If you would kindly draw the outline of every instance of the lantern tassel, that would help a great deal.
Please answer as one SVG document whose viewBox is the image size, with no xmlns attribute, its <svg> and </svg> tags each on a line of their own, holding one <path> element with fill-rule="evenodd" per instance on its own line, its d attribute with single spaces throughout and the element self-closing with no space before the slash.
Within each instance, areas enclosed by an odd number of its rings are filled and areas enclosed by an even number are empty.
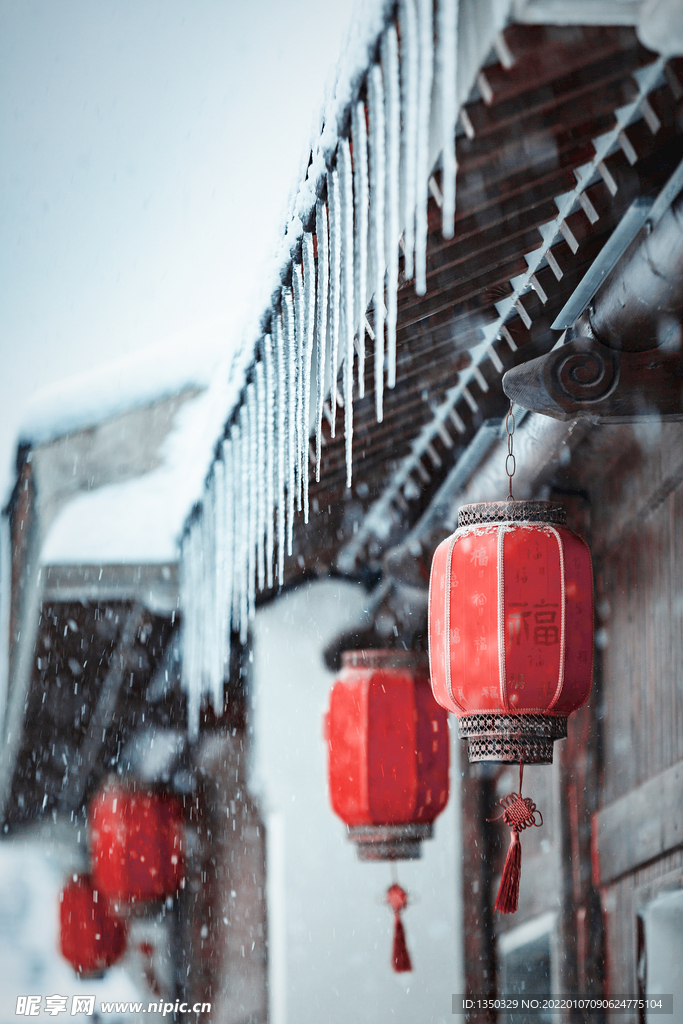
<svg viewBox="0 0 683 1024">
<path fill-rule="evenodd" d="M 400 916 L 401 911 L 407 907 L 407 894 L 399 884 L 393 883 L 387 891 L 387 902 L 394 913 L 394 935 L 392 959 L 392 966 L 395 973 L 400 973 L 412 971 L 412 965 L 407 946 L 405 932 Z"/>
<path fill-rule="evenodd" d="M 519 837 L 520 832 L 531 826 L 540 827 L 543 823 L 542 814 L 531 799 L 522 797 L 523 762 L 520 762 L 519 791 L 505 796 L 500 802 L 504 809 L 500 816 L 511 829 L 510 843 L 494 908 L 502 913 L 514 913 L 518 908 L 519 887 L 521 874 L 521 845 Z"/>
<path fill-rule="evenodd" d="M 495 908 L 499 911 L 506 914 L 516 912 L 518 907 L 519 887 L 521 872 L 521 846 L 518 832 L 513 828 L 511 834 L 510 843 L 503 870 L 499 889 L 495 904 Z"/>
<path fill-rule="evenodd" d="M 392 962 L 393 970 L 397 973 L 412 971 L 412 965 L 407 947 L 405 933 L 402 921 L 401 922 L 398 912 L 395 916 L 395 923 Z"/>
</svg>

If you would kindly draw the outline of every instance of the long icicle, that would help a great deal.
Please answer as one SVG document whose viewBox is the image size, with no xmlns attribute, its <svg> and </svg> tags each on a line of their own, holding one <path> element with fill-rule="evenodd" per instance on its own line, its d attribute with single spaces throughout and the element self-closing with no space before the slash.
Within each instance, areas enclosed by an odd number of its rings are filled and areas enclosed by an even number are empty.
<svg viewBox="0 0 683 1024">
<path fill-rule="evenodd" d="M 404 229 L 404 271 L 406 280 L 413 278 L 414 268 L 416 189 L 418 119 L 418 88 L 419 66 L 418 26 L 414 0 L 402 0 L 399 9 L 399 20 L 401 36 L 401 97 L 402 119 L 401 154 L 401 204 Z"/>
<path fill-rule="evenodd" d="M 222 598 L 225 579 L 227 555 L 226 550 L 226 541 L 227 519 L 225 501 L 225 468 L 221 451 L 214 463 L 211 486 L 213 491 L 213 532 L 214 542 L 213 591 L 213 613 L 215 636 L 215 646 L 212 652 L 213 672 L 212 702 L 217 715 L 222 714 L 223 706 L 224 658 L 225 636 Z"/>
<path fill-rule="evenodd" d="M 303 239 L 303 257 L 304 283 L 303 302 L 305 317 L 303 364 L 303 379 L 302 384 L 303 392 L 301 462 L 301 469 L 303 484 L 303 501 L 304 521 L 307 525 L 309 519 L 309 479 L 310 473 L 309 458 L 311 374 L 311 365 L 316 324 L 315 314 L 316 310 L 316 287 L 314 250 L 312 233 L 306 232 Z"/>
<path fill-rule="evenodd" d="M 265 587 L 265 537 L 266 515 L 266 468 L 267 454 L 266 450 L 265 371 L 263 360 L 256 362 L 256 396 L 255 400 L 256 422 L 255 426 L 256 440 L 256 460 L 252 471 L 256 478 L 257 500 L 256 544 L 257 548 L 257 568 L 258 588 L 261 593 Z"/>
<path fill-rule="evenodd" d="M 419 52 L 418 120 L 416 174 L 415 255 L 415 290 L 418 295 L 424 295 L 426 291 L 426 256 L 428 225 L 429 168 L 429 143 L 434 54 L 433 25 L 433 0 L 418 0 Z"/>
<path fill-rule="evenodd" d="M 340 333 L 341 303 L 341 206 L 339 172 L 336 168 L 327 175 L 328 189 L 330 265 L 329 311 L 328 333 L 329 339 L 331 385 L 330 399 L 331 411 L 331 437 L 335 438 L 336 432 L 337 386 Z"/>
<path fill-rule="evenodd" d="M 206 584 L 206 571 L 208 555 L 205 539 L 207 522 L 207 517 L 205 513 L 206 498 L 195 523 L 195 536 L 196 552 L 194 560 L 194 565 L 196 570 L 195 581 L 195 591 L 198 606 L 197 629 L 200 671 L 198 676 L 199 694 L 200 702 L 208 688 L 209 681 L 207 659 L 208 636 L 210 623 L 209 608 L 209 593 Z"/>
<path fill-rule="evenodd" d="M 248 408 L 246 400 L 240 411 L 240 440 L 241 498 L 240 549 L 240 641 L 244 645 L 248 640 L 249 606 L 248 596 L 249 590 L 249 537 L 248 526 L 250 515 L 250 494 L 249 477 L 250 463 L 249 440 L 249 423 Z"/>
<path fill-rule="evenodd" d="M 320 482 L 320 474 L 322 439 L 322 421 L 325 396 L 328 304 L 329 280 L 329 257 L 327 207 L 323 199 L 318 199 L 316 206 L 316 231 L 318 256 L 317 277 L 316 331 L 317 345 L 316 392 L 316 482 Z"/>
<path fill-rule="evenodd" d="M 458 0 L 438 0 L 437 9 L 437 50 L 436 61 L 438 69 L 441 102 L 440 117 L 442 160 L 442 232 L 445 239 L 453 238 L 456 202 L 456 184 L 457 164 L 455 146 L 455 135 L 458 110 L 457 83 L 458 13 Z"/>
<path fill-rule="evenodd" d="M 358 390 L 359 398 L 363 398 L 365 389 L 365 326 L 367 303 L 367 286 L 368 194 L 368 144 L 365 105 L 360 99 L 354 106 L 352 120 L 353 146 L 354 226 L 354 292 L 355 330 L 358 340 Z"/>
<path fill-rule="evenodd" d="M 196 547 L 196 519 L 192 520 L 183 541 L 182 557 L 183 573 L 183 596 L 182 600 L 183 622 L 183 640 L 184 654 L 182 668 L 182 680 L 187 699 L 187 728 L 190 741 L 194 741 L 198 737 L 201 685 L 198 639 L 197 589 L 195 585 L 196 563 L 197 554 Z"/>
<path fill-rule="evenodd" d="M 344 398 L 347 486 L 351 487 L 352 475 L 353 408 L 354 307 L 354 260 L 353 255 L 354 233 L 352 168 L 349 141 L 343 138 L 339 145 L 342 239 L 342 256 L 341 260 L 342 282 L 342 301 L 341 306 L 342 336 L 344 344 Z"/>
<path fill-rule="evenodd" d="M 193 525 L 191 522 L 181 541 L 180 574 L 181 632 L 183 655 L 181 666 L 181 687 L 187 698 L 187 729 L 190 742 L 197 738 L 198 714 L 195 714 L 193 695 L 193 682 L 196 678 L 196 667 L 195 648 L 196 634 L 194 626 L 195 610 L 194 593 L 192 583 Z"/>
<path fill-rule="evenodd" d="M 223 663 L 223 673 L 224 679 L 229 679 L 230 673 L 231 639 L 233 612 L 234 547 L 235 539 L 234 479 L 233 445 L 231 439 L 225 439 L 222 444 L 223 459 L 225 470 L 224 478 L 225 496 L 224 500 L 226 540 L 225 555 L 225 573 L 222 598 L 223 602 L 223 614 L 222 618 L 224 632 Z"/>
<path fill-rule="evenodd" d="M 194 546 L 195 552 L 193 560 L 196 615 L 195 623 L 197 638 L 198 662 L 198 672 L 195 684 L 197 702 L 200 707 L 202 698 L 207 688 L 206 658 L 208 615 L 208 591 L 205 585 L 205 574 L 207 553 L 205 549 L 204 536 L 206 521 L 204 508 L 202 508 L 195 521 L 194 538 Z M 198 729 L 201 722 L 201 716 L 198 723 Z"/>
<path fill-rule="evenodd" d="M 386 138 L 385 255 L 387 271 L 386 301 L 387 313 L 387 386 L 394 389 L 396 378 L 396 339 L 400 220 L 400 92 L 397 30 L 392 23 L 387 29 L 382 40 L 381 50 L 386 106 Z"/>
<path fill-rule="evenodd" d="M 294 317 L 295 355 L 295 370 L 296 382 L 294 416 L 295 426 L 295 436 L 294 443 L 296 502 L 298 512 L 302 510 L 302 499 L 303 481 L 301 469 L 302 426 L 303 391 L 303 376 L 304 322 L 303 283 L 302 268 L 300 264 L 294 264 L 292 270 L 292 289 Z"/>
<path fill-rule="evenodd" d="M 274 540 L 275 518 L 275 429 L 276 401 L 275 378 L 273 362 L 273 341 L 271 335 L 267 334 L 264 339 L 265 381 L 266 393 L 265 413 L 266 417 L 266 463 L 265 467 L 266 481 L 266 549 L 265 553 L 266 565 L 266 584 L 269 590 L 273 587 Z"/>
<path fill-rule="evenodd" d="M 207 543 L 207 530 L 210 519 L 210 514 L 207 508 L 207 493 L 205 490 L 197 521 L 197 540 L 198 556 L 195 561 L 197 572 L 197 591 L 201 604 L 201 613 L 199 617 L 199 633 L 200 668 L 201 688 L 202 696 L 210 690 L 211 674 L 211 665 L 207 658 L 207 649 L 211 643 L 210 635 L 212 626 L 210 611 L 211 602 L 206 576 L 206 566 L 210 556 Z"/>
<path fill-rule="evenodd" d="M 242 580 L 243 558 L 243 525 L 245 520 L 244 505 L 244 492 L 242 466 L 243 443 L 240 423 L 234 423 L 231 429 L 231 441 L 233 457 L 234 487 L 234 548 L 233 591 L 232 602 L 235 631 L 239 633 L 240 643 L 245 643 L 247 625 L 243 623 L 243 584 Z"/>
<path fill-rule="evenodd" d="M 287 554 L 291 557 L 293 538 L 293 523 L 295 506 L 296 472 L 296 345 L 292 292 L 286 287 L 283 291 L 283 325 L 287 357 L 287 520 L 286 527 L 287 539 L 286 546 Z"/>
<path fill-rule="evenodd" d="M 204 494 L 200 520 L 201 570 L 200 583 L 204 604 L 202 619 L 203 642 L 202 647 L 202 669 L 203 693 L 210 695 L 215 691 L 215 659 L 213 655 L 216 647 L 214 605 L 215 575 L 213 568 L 215 564 L 215 546 L 213 533 L 214 521 L 214 511 L 213 506 L 214 490 L 212 473 Z"/>
<path fill-rule="evenodd" d="M 277 394 L 276 406 L 277 414 L 276 426 L 277 442 L 277 528 L 277 571 L 278 585 L 282 587 L 284 580 L 285 539 L 286 537 L 286 465 L 287 443 L 287 421 L 286 414 L 288 395 L 286 368 L 285 336 L 282 327 L 281 317 L 278 312 L 275 316 L 275 339 L 277 366 L 276 380 Z"/>
<path fill-rule="evenodd" d="M 219 716 L 223 712 L 223 694 L 225 655 L 225 636 L 223 610 L 223 592 L 227 558 L 227 521 L 225 499 L 225 465 L 222 458 L 222 452 L 219 451 L 219 456 L 214 465 L 215 487 L 214 508 L 215 512 L 214 535 L 216 565 L 214 571 L 214 613 L 217 637 L 216 648 L 213 654 L 215 669 L 214 709 Z"/>
<path fill-rule="evenodd" d="M 249 619 L 253 620 L 255 616 L 255 607 L 257 564 L 258 487 L 257 486 L 258 472 L 257 468 L 258 454 L 257 432 L 258 428 L 257 411 L 257 399 L 256 384 L 252 382 L 247 385 L 246 394 L 248 413 L 249 465 L 249 506 L 248 529 L 248 611 Z"/>
<path fill-rule="evenodd" d="M 374 303 L 375 358 L 374 363 L 375 398 L 376 418 L 379 423 L 383 420 L 384 355 L 384 330 L 385 308 L 384 300 L 385 254 L 384 228 L 385 216 L 385 181 L 386 173 L 384 91 L 381 68 L 375 64 L 370 72 L 368 84 L 369 110 L 370 216 L 370 242 Z"/>
<path fill-rule="evenodd" d="M 191 550 L 190 564 L 192 579 L 193 630 L 195 650 L 194 655 L 195 671 L 190 681 L 190 699 L 188 705 L 188 717 L 192 723 L 191 731 L 194 736 L 198 736 L 200 724 L 201 699 L 203 691 L 203 603 L 205 595 L 201 583 L 202 558 L 201 535 L 201 517 L 196 517 L 192 525 L 191 534 Z"/>
</svg>

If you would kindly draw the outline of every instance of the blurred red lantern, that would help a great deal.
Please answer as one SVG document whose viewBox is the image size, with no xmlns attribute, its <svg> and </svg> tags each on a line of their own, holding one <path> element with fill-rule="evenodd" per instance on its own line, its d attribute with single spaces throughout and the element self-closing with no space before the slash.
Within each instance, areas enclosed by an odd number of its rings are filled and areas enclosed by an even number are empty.
<svg viewBox="0 0 683 1024">
<path fill-rule="evenodd" d="M 333 810 L 347 825 L 349 836 L 356 845 L 359 859 L 369 861 L 419 858 L 422 840 L 432 836 L 433 820 L 445 809 L 449 792 L 449 738 L 447 714 L 434 700 L 430 689 L 427 658 L 414 652 L 386 650 L 349 651 L 342 655 L 342 672 L 333 687 L 326 721 L 329 791 Z M 407 895 L 396 882 L 387 892 L 387 902 L 395 916 L 392 964 L 395 971 L 412 970 L 399 913 L 407 906 Z"/>
<path fill-rule="evenodd" d="M 345 652 L 342 656 L 342 671 L 331 692 L 327 729 L 330 800 L 335 813 L 347 824 L 350 838 L 357 843 L 360 860 L 418 858 L 421 840 L 432 835 L 432 824 L 448 801 L 449 744 L 447 716 L 431 696 L 426 658 L 412 652 L 383 650 Z"/>
<path fill-rule="evenodd" d="M 184 829 L 182 804 L 175 797 L 157 792 L 133 791 L 118 785 L 106 785 L 91 803 L 89 822 L 94 885 L 108 897 L 125 903 L 163 898 L 175 894 L 184 876 Z"/>
<path fill-rule="evenodd" d="M 568 715 L 586 702 L 591 689 L 593 656 L 593 595 L 591 558 L 586 544 L 566 527 L 566 511 L 560 506 L 546 502 L 510 501 L 461 506 L 457 531 L 437 548 L 432 565 L 429 601 L 429 635 L 432 688 L 437 702 L 458 717 L 460 736 L 468 740 L 470 761 L 495 761 L 544 764 L 552 763 L 554 741 L 566 735 Z M 511 853 L 519 861 L 518 833 L 536 822 L 535 804 L 521 798 L 521 771 L 519 792 L 505 798 L 503 817 L 512 829 Z M 515 873 L 518 886 L 519 863 L 509 871 L 507 863 L 502 884 L 511 884 L 509 899 L 499 893 L 498 910 L 516 910 Z"/>
<path fill-rule="evenodd" d="M 60 895 L 60 951 L 78 974 L 87 977 L 98 977 L 122 956 L 126 943 L 126 926 L 114 912 L 108 900 L 94 888 L 89 876 L 78 876 L 65 886 Z"/>
</svg>

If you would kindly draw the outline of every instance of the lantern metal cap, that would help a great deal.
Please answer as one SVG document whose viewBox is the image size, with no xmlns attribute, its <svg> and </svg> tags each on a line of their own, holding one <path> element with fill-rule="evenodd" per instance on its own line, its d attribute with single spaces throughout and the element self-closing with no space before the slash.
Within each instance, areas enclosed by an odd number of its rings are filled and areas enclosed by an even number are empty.
<svg viewBox="0 0 683 1024">
<path fill-rule="evenodd" d="M 480 524 L 491 524 L 505 522 L 522 522 L 545 523 L 556 525 L 566 525 L 567 519 L 566 509 L 560 504 L 543 501 L 519 500 L 507 500 L 496 502 L 484 502 L 461 505 L 458 515 L 458 527 Z"/>
<path fill-rule="evenodd" d="M 369 825 L 347 826 L 349 838 L 356 844 L 358 859 L 362 861 L 412 860 L 421 858 L 421 840 L 432 838 L 434 826 L 430 823 L 408 823 L 394 825 Z"/>
<path fill-rule="evenodd" d="M 492 761 L 512 763 L 541 764 L 552 764 L 554 741 L 567 736 L 567 717 L 525 713 L 511 714 L 490 712 L 470 714 L 458 718 L 459 736 L 468 740 L 468 752 L 470 762 Z"/>
<path fill-rule="evenodd" d="M 359 668 L 378 669 L 422 667 L 428 667 L 428 657 L 425 652 L 399 649 L 365 649 L 341 652 L 342 668 Z"/>
</svg>

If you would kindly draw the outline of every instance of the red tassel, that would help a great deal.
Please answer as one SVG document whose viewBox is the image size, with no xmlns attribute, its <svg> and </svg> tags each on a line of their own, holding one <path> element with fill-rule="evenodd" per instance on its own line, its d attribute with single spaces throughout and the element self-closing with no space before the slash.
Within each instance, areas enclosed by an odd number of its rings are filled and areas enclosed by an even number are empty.
<svg viewBox="0 0 683 1024">
<path fill-rule="evenodd" d="M 407 947 L 405 933 L 403 925 L 398 914 L 395 914 L 395 920 L 394 937 L 392 961 L 393 970 L 398 973 L 412 971 L 412 965 Z"/>
<path fill-rule="evenodd" d="M 542 815 L 532 800 L 521 796 L 524 763 L 520 762 L 519 792 L 509 794 L 500 801 L 504 809 L 502 815 L 503 820 L 511 829 L 510 843 L 494 908 L 503 913 L 514 913 L 518 908 L 519 889 L 521 873 L 521 846 L 518 833 L 531 826 L 540 827 L 543 823 Z"/>
<path fill-rule="evenodd" d="M 518 832 L 513 829 L 511 833 L 510 843 L 494 908 L 505 914 L 517 912 L 518 907 L 519 888 L 521 872 L 521 846 Z"/>
<path fill-rule="evenodd" d="M 407 907 L 407 895 L 400 885 L 394 884 L 387 890 L 387 902 L 394 912 L 394 936 L 392 960 L 393 970 L 398 973 L 412 971 L 412 965 L 407 947 L 405 932 L 399 913 Z"/>
</svg>

